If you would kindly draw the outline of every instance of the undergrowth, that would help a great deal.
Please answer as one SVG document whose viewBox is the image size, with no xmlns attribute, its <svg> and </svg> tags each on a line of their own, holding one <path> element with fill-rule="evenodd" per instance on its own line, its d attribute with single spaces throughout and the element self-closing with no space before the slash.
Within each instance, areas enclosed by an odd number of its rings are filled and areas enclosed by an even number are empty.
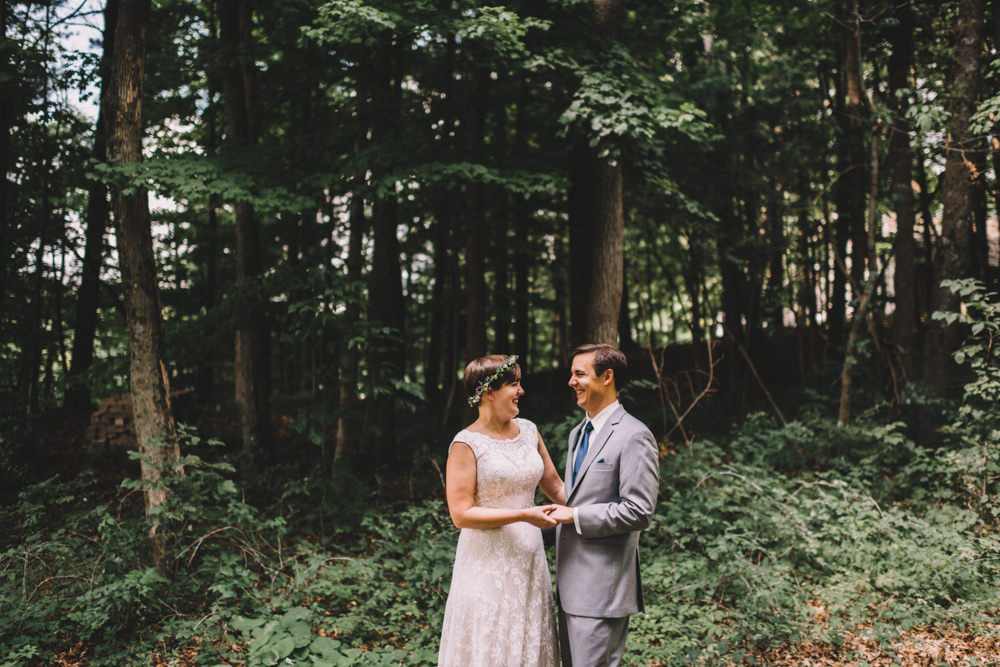
<svg viewBox="0 0 1000 667">
<path fill-rule="evenodd" d="M 998 531 L 1000 462 L 993 448 L 1000 434 L 1000 374 L 996 373 L 993 342 L 1000 325 L 987 294 L 974 284 L 959 284 L 972 315 L 962 315 L 971 335 L 959 354 L 974 376 L 934 447 L 918 446 L 890 409 L 874 409 L 850 426 L 840 427 L 819 399 L 785 426 L 755 414 L 729 436 L 678 447 L 663 442 L 661 495 L 653 523 L 642 535 L 641 552 L 646 612 L 632 618 L 626 659 L 636 665 L 758 665 L 765 652 L 810 641 L 837 648 L 849 633 L 861 633 L 888 646 L 910 627 L 971 628 L 994 621 L 1000 605 L 1000 535 Z M 152 567 L 141 495 L 136 481 L 126 481 L 111 500 L 99 491 L 96 474 L 85 470 L 69 481 L 55 477 L 28 486 L 0 510 L 0 667 L 47 665 L 69 657 L 88 665 L 146 665 L 161 662 L 182 665 L 434 665 L 457 535 L 439 493 L 393 503 L 326 465 L 301 478 L 285 477 L 282 495 L 269 507 L 249 505 L 235 469 L 194 432 L 184 432 L 184 475 L 170 479 L 170 502 L 157 517 L 169 559 L 165 573 Z M 557 460 L 573 416 L 539 426 Z"/>
</svg>

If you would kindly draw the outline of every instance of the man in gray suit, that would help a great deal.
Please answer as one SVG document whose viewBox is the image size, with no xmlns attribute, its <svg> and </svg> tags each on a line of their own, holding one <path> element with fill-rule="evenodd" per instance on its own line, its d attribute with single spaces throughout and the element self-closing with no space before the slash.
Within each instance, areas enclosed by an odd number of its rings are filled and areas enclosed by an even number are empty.
<svg viewBox="0 0 1000 667">
<path fill-rule="evenodd" d="M 551 516 L 559 522 L 556 539 L 556 578 L 562 663 L 566 667 L 609 667 L 618 665 L 623 654 L 630 615 L 644 609 L 639 569 L 638 546 L 639 534 L 649 523 L 655 507 L 659 484 L 658 448 L 651 431 L 625 410 L 617 400 L 617 382 L 624 377 L 627 362 L 621 351 L 609 345 L 585 345 L 574 350 L 569 386 L 575 391 L 578 405 L 586 411 L 586 417 L 570 434 L 565 477 L 567 502 L 553 510 Z"/>
</svg>

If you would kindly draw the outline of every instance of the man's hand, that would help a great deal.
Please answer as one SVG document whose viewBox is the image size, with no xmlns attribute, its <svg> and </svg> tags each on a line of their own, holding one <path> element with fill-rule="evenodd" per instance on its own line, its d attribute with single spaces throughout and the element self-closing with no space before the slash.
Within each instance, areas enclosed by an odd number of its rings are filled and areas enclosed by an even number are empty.
<svg viewBox="0 0 1000 667">
<path fill-rule="evenodd" d="M 552 504 L 554 505 L 550 505 L 544 506 L 544 510 L 549 517 L 560 523 L 573 523 L 573 508 L 563 505 Z"/>
</svg>

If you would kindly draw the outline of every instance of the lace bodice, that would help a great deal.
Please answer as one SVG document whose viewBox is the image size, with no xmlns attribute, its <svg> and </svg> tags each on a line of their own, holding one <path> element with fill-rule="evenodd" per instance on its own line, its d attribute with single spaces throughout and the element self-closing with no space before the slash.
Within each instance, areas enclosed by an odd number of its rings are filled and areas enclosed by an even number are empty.
<svg viewBox="0 0 1000 667">
<path fill-rule="evenodd" d="M 495 508 L 525 508 L 534 504 L 535 490 L 544 470 L 544 464 L 538 452 L 538 437 L 536 424 L 524 419 L 517 419 L 521 431 L 515 438 L 502 440 L 494 439 L 484 434 L 463 429 L 454 437 L 452 442 L 464 442 L 471 448 L 476 458 L 477 480 L 474 502 L 477 506 Z"/>
</svg>

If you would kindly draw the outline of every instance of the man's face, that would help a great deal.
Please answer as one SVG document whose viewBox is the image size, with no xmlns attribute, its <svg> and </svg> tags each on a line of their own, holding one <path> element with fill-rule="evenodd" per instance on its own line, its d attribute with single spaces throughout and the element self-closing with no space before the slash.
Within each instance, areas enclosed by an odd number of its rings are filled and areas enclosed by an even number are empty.
<svg viewBox="0 0 1000 667">
<path fill-rule="evenodd" d="M 573 359 L 571 369 L 571 376 L 568 383 L 576 395 L 577 405 L 585 410 L 590 416 L 594 416 L 606 403 L 607 396 L 610 390 L 610 371 L 605 371 L 602 377 L 597 376 L 594 367 L 594 352 L 577 354 Z"/>
</svg>

